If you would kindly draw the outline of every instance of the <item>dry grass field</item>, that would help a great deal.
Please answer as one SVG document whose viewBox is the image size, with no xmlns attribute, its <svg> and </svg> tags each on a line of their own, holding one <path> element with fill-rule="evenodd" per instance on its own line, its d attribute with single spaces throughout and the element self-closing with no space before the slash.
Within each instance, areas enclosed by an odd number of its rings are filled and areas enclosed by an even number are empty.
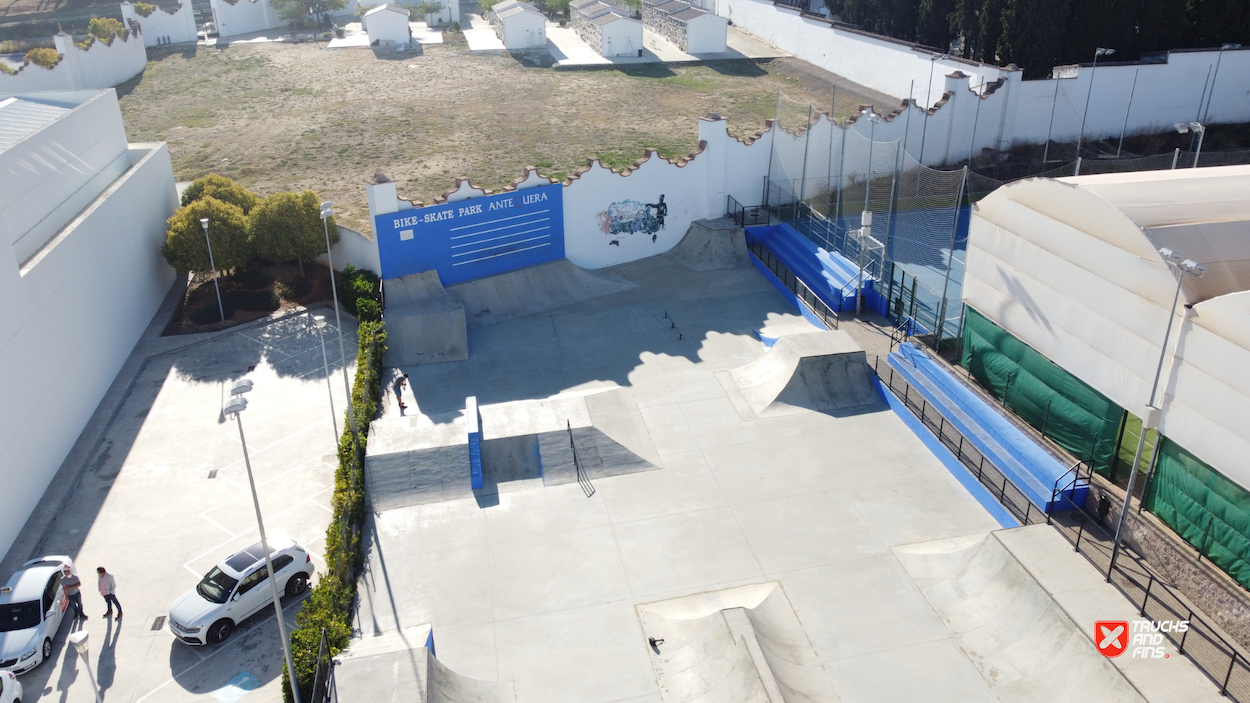
<svg viewBox="0 0 1250 703">
<path fill-rule="evenodd" d="M 614 167 L 628 167 L 650 147 L 669 157 L 684 155 L 697 146 L 697 118 L 713 111 L 727 117 L 731 133 L 741 137 L 757 131 L 773 113 L 778 87 L 795 99 L 827 105 L 831 97 L 830 76 L 791 58 L 763 64 L 737 62 L 711 66 L 667 67 L 655 64 L 627 70 L 563 71 L 526 66 L 511 56 L 473 55 L 460 42 L 428 47 L 422 56 L 383 58 L 361 49 L 326 51 L 313 44 L 260 43 L 151 53 L 144 75 L 118 88 L 130 141 L 168 141 L 177 178 L 185 181 L 212 171 L 233 177 L 259 193 L 311 189 L 336 202 L 341 223 L 369 232 L 363 180 L 379 171 L 398 181 L 401 196 L 429 203 L 463 175 L 486 189 L 504 186 L 531 164 L 551 178 L 565 178 L 593 156 Z M 898 101 L 838 86 L 837 113 L 844 116 L 875 99 L 879 109 L 892 109 Z"/>
</svg>

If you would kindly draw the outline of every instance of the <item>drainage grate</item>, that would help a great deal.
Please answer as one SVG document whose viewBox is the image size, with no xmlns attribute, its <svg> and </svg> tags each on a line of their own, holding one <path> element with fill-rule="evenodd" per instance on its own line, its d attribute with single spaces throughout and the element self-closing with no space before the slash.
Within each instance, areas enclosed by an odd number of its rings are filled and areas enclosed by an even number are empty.
<svg viewBox="0 0 1250 703">
<path fill-rule="evenodd" d="M 151 631 L 157 631 L 161 630 L 164 626 L 166 620 L 166 616 L 162 615 L 156 617 L 151 627 Z"/>
<path fill-rule="evenodd" d="M 217 475 L 218 471 L 217 469 L 212 469 L 208 474 L 208 479 L 214 479 Z"/>
</svg>

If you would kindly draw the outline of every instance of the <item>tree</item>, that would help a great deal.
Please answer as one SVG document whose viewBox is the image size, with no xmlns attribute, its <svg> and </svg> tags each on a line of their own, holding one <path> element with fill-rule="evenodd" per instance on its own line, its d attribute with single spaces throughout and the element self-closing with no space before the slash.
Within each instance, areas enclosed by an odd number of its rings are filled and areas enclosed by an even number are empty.
<svg viewBox="0 0 1250 703">
<path fill-rule="evenodd" d="M 230 203 L 240 208 L 246 216 L 260 200 L 258 196 L 239 185 L 229 178 L 215 173 L 211 173 L 194 181 L 184 192 L 181 199 L 181 204 L 185 206 L 205 197 L 212 197 L 223 202 Z"/>
<path fill-rule="evenodd" d="M 296 260 L 300 265 L 301 278 L 305 277 L 303 261 L 313 259 L 326 252 L 325 227 L 329 228 L 331 246 L 338 241 L 337 228 L 332 218 L 328 219 L 324 227 L 321 221 L 319 199 L 313 191 L 305 191 L 301 193 L 283 192 L 277 193 L 263 200 L 253 209 L 249 219 L 248 227 L 252 250 L 260 257 L 275 261 Z"/>
<path fill-rule="evenodd" d="M 1002 33 L 999 45 L 999 60 L 1014 63 L 1025 70 L 1025 78 L 1041 78 L 1049 75 L 1055 65 L 1062 63 L 1061 58 L 1070 0 L 1006 0 L 1003 14 Z"/>
<path fill-rule="evenodd" d="M 920 0 L 918 6 L 918 16 L 916 30 L 918 41 L 945 51 L 949 49 L 952 37 L 951 26 L 951 17 L 955 9 L 955 0 Z"/>
<path fill-rule="evenodd" d="M 954 0 L 954 7 L 949 18 L 950 29 L 953 34 L 962 38 L 962 57 L 970 59 L 979 59 L 981 54 L 979 10 L 983 3 L 979 0 Z"/>
<path fill-rule="evenodd" d="M 271 6 L 277 10 L 280 18 L 295 25 L 302 25 L 305 21 L 314 20 L 322 16 L 344 8 L 347 0 L 271 0 Z"/>
<path fill-rule="evenodd" d="M 208 236 L 212 244 L 212 262 L 220 272 L 244 266 L 251 257 L 248 235 L 247 219 L 240 208 L 235 205 L 207 196 L 180 208 L 168 221 L 167 239 L 162 251 L 167 262 L 180 272 L 206 272 L 212 269 L 204 231 L 200 220 L 206 217 L 209 221 Z"/>
<path fill-rule="evenodd" d="M 101 41 L 108 42 L 114 36 L 122 36 L 125 32 L 125 26 L 119 21 L 112 18 L 101 18 L 97 17 L 90 20 L 88 26 L 88 33 Z"/>
</svg>

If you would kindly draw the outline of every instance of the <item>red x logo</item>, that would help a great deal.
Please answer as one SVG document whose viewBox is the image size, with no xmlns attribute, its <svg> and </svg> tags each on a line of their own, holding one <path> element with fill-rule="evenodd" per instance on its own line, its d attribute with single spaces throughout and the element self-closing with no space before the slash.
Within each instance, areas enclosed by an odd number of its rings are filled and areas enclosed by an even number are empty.
<svg viewBox="0 0 1250 703">
<path fill-rule="evenodd" d="M 1123 654 L 1129 644 L 1129 624 L 1125 621 L 1096 621 L 1095 626 L 1095 643 L 1099 652 L 1109 658 L 1114 658 Z"/>
</svg>

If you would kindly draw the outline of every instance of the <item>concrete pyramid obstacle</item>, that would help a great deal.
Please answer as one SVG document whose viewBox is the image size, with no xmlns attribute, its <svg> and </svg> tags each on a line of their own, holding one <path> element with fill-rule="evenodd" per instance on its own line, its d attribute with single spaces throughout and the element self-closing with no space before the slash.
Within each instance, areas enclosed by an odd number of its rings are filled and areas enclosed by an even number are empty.
<svg viewBox="0 0 1250 703">
<path fill-rule="evenodd" d="M 707 271 L 722 270 L 750 266 L 749 252 L 746 245 L 744 230 L 729 218 L 693 221 L 682 240 L 672 249 L 665 256 L 695 271 Z"/>
<path fill-rule="evenodd" d="M 508 703 L 517 700 L 513 683 L 484 681 L 463 676 L 451 670 L 436 658 L 432 628 L 428 624 L 354 641 L 337 658 L 335 675 L 340 689 L 352 691 L 353 700 L 365 700 L 375 703 Z"/>
<path fill-rule="evenodd" d="M 732 382 L 730 397 L 738 405 L 742 405 L 757 417 L 765 417 L 799 412 L 804 409 L 825 412 L 851 411 L 882 404 L 882 400 L 872 382 L 864 351 L 843 331 L 817 331 L 799 334 L 782 334 L 761 358 L 727 373 Z"/>
</svg>

